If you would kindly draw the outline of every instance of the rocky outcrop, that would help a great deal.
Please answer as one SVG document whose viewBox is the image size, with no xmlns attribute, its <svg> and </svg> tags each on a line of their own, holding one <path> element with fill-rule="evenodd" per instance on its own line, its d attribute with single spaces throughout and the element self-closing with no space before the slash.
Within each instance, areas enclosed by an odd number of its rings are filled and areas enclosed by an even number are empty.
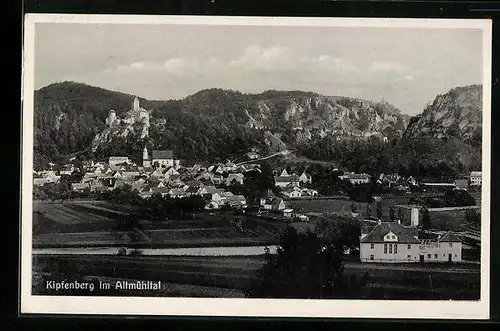
<svg viewBox="0 0 500 331">
<path fill-rule="evenodd" d="M 457 87 L 442 95 L 438 95 L 431 104 L 426 107 L 422 114 L 413 118 L 404 134 L 404 138 L 413 139 L 428 136 L 440 139 L 452 138 L 456 138 L 465 143 L 472 145 L 480 145 L 482 136 L 482 85 L 469 85 L 471 86 Z"/>
</svg>

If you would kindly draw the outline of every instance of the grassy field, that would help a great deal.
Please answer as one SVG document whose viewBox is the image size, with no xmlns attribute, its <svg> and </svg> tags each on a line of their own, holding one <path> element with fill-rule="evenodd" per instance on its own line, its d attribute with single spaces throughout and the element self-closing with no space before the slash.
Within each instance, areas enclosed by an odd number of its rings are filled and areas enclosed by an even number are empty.
<svg viewBox="0 0 500 331">
<path fill-rule="evenodd" d="M 207 212 L 197 213 L 194 219 L 182 220 L 170 220 L 158 223 L 146 221 L 141 222 L 143 230 L 141 237 L 132 240 L 132 233 L 118 229 L 118 225 L 127 215 L 126 206 L 114 205 L 106 202 L 98 203 L 67 202 L 63 203 L 40 203 L 34 204 L 33 233 L 33 243 L 35 247 L 66 247 L 85 246 L 90 247 L 103 246 L 114 247 L 127 245 L 128 246 L 155 248 L 205 246 L 221 246 L 274 244 L 277 240 L 277 235 L 287 224 L 283 222 L 273 222 L 254 217 L 241 215 L 237 216 L 231 213 L 212 215 Z M 241 218 L 243 226 L 239 228 L 231 222 L 236 216 Z M 296 228 L 305 228 L 305 224 L 296 224 Z"/>
<path fill-rule="evenodd" d="M 135 279 L 157 281 L 172 284 L 178 284 L 176 294 L 171 291 L 163 294 L 151 293 L 145 295 L 192 296 L 196 288 L 198 292 L 197 296 L 234 297 L 240 295 L 248 285 L 252 274 L 263 265 L 263 256 L 241 257 L 170 257 L 86 256 L 34 256 L 34 271 L 42 275 L 38 281 L 34 283 L 34 293 L 47 294 L 43 289 L 44 277 L 58 279 L 62 274 L 83 276 L 99 279 Z M 361 277 L 367 271 L 369 278 L 368 285 L 361 294 L 361 298 L 380 299 L 455 299 L 474 300 L 479 298 L 479 274 L 476 266 L 453 266 L 431 265 L 404 267 L 382 266 L 378 268 L 357 263 L 346 264 L 346 274 Z M 449 273 L 453 271 L 445 268 L 463 268 L 457 272 Z M 130 295 L 144 295 L 144 293 L 126 293 Z M 54 274 L 54 270 L 62 273 Z M 109 295 L 107 292 L 100 295 Z"/>
<path fill-rule="evenodd" d="M 303 213 L 312 212 L 351 212 L 352 201 L 344 200 L 317 199 L 315 200 L 295 200 L 291 201 L 291 207 L 298 211 Z M 455 230 L 462 230 L 462 225 L 466 224 L 464 210 L 454 210 L 450 211 L 429 211 L 432 227 L 436 229 Z M 384 198 L 381 200 L 382 210 L 382 219 L 388 221 L 390 218 L 390 209 L 392 206 L 397 217 L 399 208 L 395 205 L 403 205 L 408 203 L 409 198 L 404 197 L 394 197 Z M 354 202 L 357 212 L 367 217 L 367 203 Z M 410 225 L 410 213 L 409 209 L 403 209 L 403 224 Z M 376 217 L 376 203 L 371 203 L 371 215 Z"/>
<path fill-rule="evenodd" d="M 122 206 L 101 201 L 103 202 L 86 203 L 66 202 L 64 204 L 56 203 L 35 202 L 33 205 L 33 230 L 35 234 L 46 233 L 88 232 L 97 231 L 115 231 L 120 220 L 127 216 L 130 210 L 127 206 Z"/>
</svg>

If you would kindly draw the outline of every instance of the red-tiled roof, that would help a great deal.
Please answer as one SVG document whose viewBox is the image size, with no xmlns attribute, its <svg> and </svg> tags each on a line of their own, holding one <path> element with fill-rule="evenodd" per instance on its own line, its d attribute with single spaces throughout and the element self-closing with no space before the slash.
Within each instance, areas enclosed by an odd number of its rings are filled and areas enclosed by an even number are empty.
<svg viewBox="0 0 500 331">
<path fill-rule="evenodd" d="M 382 222 L 374 227 L 368 235 L 361 240 L 362 243 L 377 243 L 384 242 L 383 237 L 390 232 L 394 233 L 398 238 L 398 243 L 419 243 L 420 241 L 414 237 L 418 235 L 418 229 L 413 227 L 406 227 L 402 225 L 395 222 Z"/>
</svg>

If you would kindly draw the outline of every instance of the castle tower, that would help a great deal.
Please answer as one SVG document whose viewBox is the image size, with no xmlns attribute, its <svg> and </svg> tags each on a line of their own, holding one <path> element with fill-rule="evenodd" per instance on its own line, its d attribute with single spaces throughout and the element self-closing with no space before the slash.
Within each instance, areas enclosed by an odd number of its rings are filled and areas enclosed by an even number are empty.
<svg viewBox="0 0 500 331">
<path fill-rule="evenodd" d="M 138 111 L 140 107 L 139 106 L 139 98 L 137 97 L 135 97 L 133 101 L 133 109 L 134 111 Z"/>
<path fill-rule="evenodd" d="M 116 112 L 114 110 L 110 110 L 110 113 L 109 111 L 108 117 L 106 121 L 109 127 L 113 127 L 112 126 L 115 121 L 116 117 Z"/>
<path fill-rule="evenodd" d="M 149 167 L 151 166 L 151 162 L 148 155 L 148 151 L 146 147 L 146 145 L 143 150 L 143 167 Z"/>
</svg>

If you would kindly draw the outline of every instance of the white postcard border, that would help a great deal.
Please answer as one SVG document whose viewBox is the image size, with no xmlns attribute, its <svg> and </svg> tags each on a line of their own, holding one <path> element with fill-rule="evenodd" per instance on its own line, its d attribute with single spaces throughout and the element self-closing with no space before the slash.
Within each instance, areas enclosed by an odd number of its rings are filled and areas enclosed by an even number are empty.
<svg viewBox="0 0 500 331">
<path fill-rule="evenodd" d="M 23 73 L 22 147 L 21 233 L 21 288 L 20 313 L 75 314 L 151 315 L 216 316 L 295 317 L 376 318 L 475 319 L 489 319 L 490 273 L 490 225 L 491 81 L 492 20 L 466 19 L 325 18 L 189 16 L 117 15 L 26 14 L 23 56 Z M 483 105 L 482 196 L 481 297 L 479 301 L 438 301 L 334 300 L 257 299 L 191 298 L 100 297 L 31 296 L 32 272 L 32 196 L 33 140 L 34 78 L 34 44 L 36 23 L 131 24 L 245 25 L 295 26 L 364 27 L 470 29 L 483 29 Z"/>
</svg>

